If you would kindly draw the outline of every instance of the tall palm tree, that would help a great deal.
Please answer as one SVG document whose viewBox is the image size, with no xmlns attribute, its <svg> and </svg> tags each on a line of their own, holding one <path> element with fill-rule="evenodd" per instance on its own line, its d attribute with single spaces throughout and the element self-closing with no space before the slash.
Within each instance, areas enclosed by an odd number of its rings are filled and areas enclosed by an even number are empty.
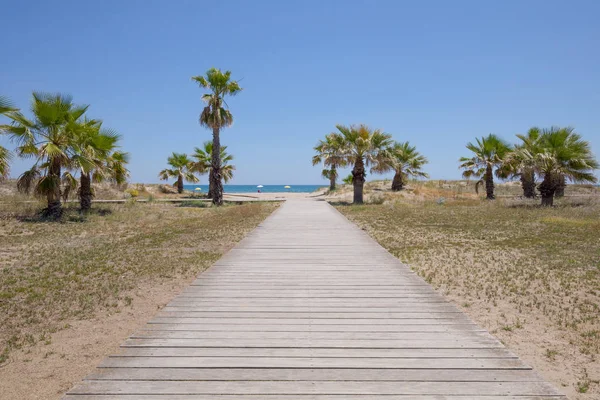
<svg viewBox="0 0 600 400">
<path fill-rule="evenodd" d="M 325 167 L 330 167 L 322 170 L 322 176 L 326 179 L 330 179 L 330 191 L 334 191 L 336 188 L 336 180 L 338 176 L 337 168 L 345 167 L 347 164 L 344 154 L 344 146 L 345 144 L 343 136 L 337 133 L 331 133 L 325 137 L 325 140 L 320 140 L 319 142 L 314 148 L 317 154 L 314 155 L 312 160 L 313 166 L 318 164 L 323 163 Z"/>
<path fill-rule="evenodd" d="M 459 161 L 461 162 L 459 168 L 464 169 L 463 176 L 468 179 L 472 177 L 480 178 L 476 185 L 476 192 L 480 184 L 485 184 L 487 199 L 491 200 L 495 199 L 493 175 L 495 167 L 497 176 L 503 173 L 500 169 L 503 165 L 503 161 L 506 156 L 511 150 L 511 146 L 504 140 L 493 134 L 489 134 L 488 137 L 476 138 L 476 144 L 468 143 L 466 147 L 474 154 L 472 158 L 466 157 L 461 157 Z"/>
<path fill-rule="evenodd" d="M 408 142 L 395 142 L 389 150 L 391 157 L 390 162 L 390 166 L 395 172 L 395 173 L 392 183 L 392 190 L 395 191 L 403 190 L 406 177 L 424 177 L 429 178 L 428 174 L 422 171 L 422 167 L 429 162 L 426 158 L 417 151 L 415 146 L 411 146 Z"/>
<path fill-rule="evenodd" d="M 392 143 L 391 135 L 385 133 L 378 129 L 373 130 L 364 124 L 348 126 L 338 125 L 336 127 L 342 136 L 344 141 L 344 152 L 346 161 L 349 165 L 353 165 L 352 173 L 354 190 L 353 201 L 356 204 L 363 204 L 363 193 L 367 167 L 371 167 L 370 172 L 384 172 L 389 169 L 389 161 L 390 155 L 388 149 Z"/>
<path fill-rule="evenodd" d="M 216 205 L 222 205 L 223 199 L 222 173 L 220 155 L 220 132 L 221 128 L 230 126 L 233 122 L 233 117 L 230 111 L 226 107 L 225 96 L 233 96 L 237 94 L 242 90 L 237 81 L 231 80 L 231 71 L 222 72 L 220 69 L 212 68 L 207 71 L 206 76 L 195 76 L 191 78 L 202 87 L 210 92 L 205 94 L 201 97 L 207 104 L 201 113 L 199 121 L 201 125 L 212 129 L 213 133 L 213 148 L 209 181 L 213 191 L 212 201 Z"/>
<path fill-rule="evenodd" d="M 81 126 L 80 122 L 89 106 L 79 106 L 74 104 L 71 97 L 63 94 L 50 94 L 33 92 L 32 109 L 33 119 L 29 119 L 19 112 L 12 112 L 7 115 L 14 123 L 0 127 L 3 132 L 10 135 L 12 140 L 17 143 L 17 153 L 22 157 L 32 157 L 36 159 L 32 168 L 21 175 L 18 180 L 17 185 L 19 190 L 28 193 L 33 189 L 35 194 L 46 197 L 47 203 L 46 216 L 57 217 L 62 214 L 61 193 L 61 183 L 62 171 L 69 166 L 74 155 L 74 137 Z"/>
<path fill-rule="evenodd" d="M 539 176 L 543 176 L 543 180 L 538 187 L 541 195 L 541 205 L 546 206 L 552 206 L 556 190 L 563 184 L 563 180 L 567 179 L 573 182 L 585 182 L 596 183 L 597 179 L 592 172 L 600 167 L 600 165 L 593 155 L 589 142 L 583 140 L 580 134 L 575 133 L 573 128 L 564 128 L 552 127 L 551 129 L 543 130 L 540 139 L 541 151 L 534 153 L 525 148 L 517 150 L 522 158 L 531 165 L 534 170 Z"/>
<path fill-rule="evenodd" d="M 0 146 L 0 180 L 1 180 L 7 177 L 9 173 L 9 163 L 12 159 L 12 155 L 10 151 L 2 146 Z M 9 113 L 18 111 L 13 105 L 6 97 L 0 96 L 0 115 L 5 115 Z"/>
<path fill-rule="evenodd" d="M 160 179 L 167 180 L 172 177 L 177 179 L 173 186 L 176 186 L 179 194 L 183 193 L 184 187 L 184 180 L 194 183 L 198 182 L 199 180 L 194 174 L 193 162 L 186 154 L 173 152 L 166 162 L 173 168 L 162 170 L 159 174 Z"/>
<path fill-rule="evenodd" d="M 195 147 L 192 156 L 197 161 L 193 162 L 193 171 L 202 174 L 209 172 L 209 175 L 212 167 L 212 155 L 213 143 L 210 141 L 205 141 L 202 148 Z M 235 171 L 235 166 L 229 163 L 235 159 L 233 155 L 226 153 L 227 146 L 221 146 L 220 150 L 221 170 L 221 174 L 225 183 L 228 183 L 233 177 L 233 171 Z M 213 198 L 213 186 L 211 181 L 209 179 L 209 186 L 208 197 Z"/>
</svg>

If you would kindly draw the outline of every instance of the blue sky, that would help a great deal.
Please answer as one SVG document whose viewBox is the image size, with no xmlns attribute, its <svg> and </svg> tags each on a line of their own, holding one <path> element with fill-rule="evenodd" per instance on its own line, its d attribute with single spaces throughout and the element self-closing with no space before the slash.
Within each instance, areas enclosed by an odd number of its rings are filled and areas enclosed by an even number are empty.
<svg viewBox="0 0 600 400">
<path fill-rule="evenodd" d="M 458 179 L 457 159 L 467 153 L 463 145 L 479 136 L 494 132 L 508 139 L 532 126 L 572 125 L 591 143 L 596 154 L 600 156 L 600 30 L 598 1 L 519 0 L 515 1 L 219 1 L 20 1 L 2 0 L 4 42 L 0 69 L 0 94 L 11 98 L 19 107 L 28 108 L 31 90 L 70 93 L 78 103 L 91 104 L 89 116 L 101 118 L 124 136 L 123 148 L 131 153 L 132 182 L 158 182 L 157 174 L 171 151 L 188 152 L 212 136 L 198 124 L 202 91 L 189 79 L 213 66 L 231 70 L 245 90 L 228 102 L 236 120 L 234 126 L 222 132 L 222 141 L 236 157 L 236 184 L 321 184 L 320 169 L 311 166 L 312 146 L 338 124 L 364 123 L 391 133 L 396 140 L 409 140 L 431 161 L 426 169 L 433 178 Z M 14 162 L 13 177 L 29 166 L 29 161 Z"/>
</svg>

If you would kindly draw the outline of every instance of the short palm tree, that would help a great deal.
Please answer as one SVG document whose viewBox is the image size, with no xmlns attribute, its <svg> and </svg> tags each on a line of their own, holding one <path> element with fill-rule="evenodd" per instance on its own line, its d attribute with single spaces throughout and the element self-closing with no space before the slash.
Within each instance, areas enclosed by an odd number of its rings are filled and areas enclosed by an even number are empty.
<svg viewBox="0 0 600 400">
<path fill-rule="evenodd" d="M 403 189 L 407 177 L 422 177 L 429 178 L 428 174 L 422 171 L 423 166 L 428 163 L 427 158 L 422 155 L 417 151 L 415 146 L 411 146 L 408 141 L 400 143 L 396 142 L 390 147 L 389 152 L 391 156 L 390 161 L 390 166 L 395 172 L 395 173 L 392 183 L 392 191 L 399 191 Z"/>
<path fill-rule="evenodd" d="M 62 214 L 61 193 L 61 184 L 62 172 L 70 167 L 74 154 L 75 136 L 82 125 L 81 121 L 89 106 L 78 106 L 74 104 L 71 97 L 63 94 L 49 94 L 33 92 L 32 107 L 33 119 L 29 119 L 19 112 L 8 113 L 8 117 L 12 120 L 12 124 L 0 127 L 3 132 L 10 135 L 12 141 L 17 142 L 17 154 L 22 157 L 32 157 L 36 159 L 32 168 L 21 175 L 18 180 L 17 186 L 20 191 L 28 193 L 33 189 L 36 195 L 45 196 L 47 200 L 46 216 L 57 217 Z"/>
<path fill-rule="evenodd" d="M 100 182 L 106 179 L 117 181 L 120 179 L 112 179 L 116 175 L 121 175 L 121 171 L 113 171 L 112 167 L 122 168 L 122 164 L 110 164 L 109 162 L 114 155 L 120 136 L 113 130 L 102 128 L 102 122 L 98 120 L 84 120 L 82 129 L 79 129 L 75 137 L 75 153 L 72 158 L 71 169 L 79 172 L 80 176 L 79 188 L 78 192 L 81 210 L 86 211 L 90 209 L 94 193 L 91 185 L 92 181 Z M 74 191 L 77 184 L 75 178 L 66 172 L 63 176 L 64 187 Z M 119 154 L 126 155 L 125 153 L 116 153 Z"/>
<path fill-rule="evenodd" d="M 497 175 L 501 175 L 502 173 L 503 160 L 511 150 L 511 146 L 504 140 L 493 134 L 489 134 L 488 136 L 476 139 L 476 144 L 468 143 L 466 147 L 474 154 L 471 158 L 467 157 L 459 158 L 461 163 L 459 168 L 464 169 L 463 176 L 468 179 L 472 177 L 480 178 L 476 185 L 476 192 L 480 184 L 485 184 L 487 199 L 491 200 L 495 199 L 494 190 L 494 180 L 493 182 L 494 168 Z"/>
<path fill-rule="evenodd" d="M 337 133 L 331 133 L 326 136 L 324 140 L 320 140 L 319 143 L 313 148 L 316 152 L 312 159 L 313 166 L 318 164 L 323 163 L 326 168 L 322 170 L 322 176 L 330 181 L 330 190 L 333 191 L 336 189 L 336 182 L 338 175 L 338 168 L 346 167 L 347 163 L 344 154 L 344 144 L 345 144 L 343 136 Z"/>
<path fill-rule="evenodd" d="M 192 157 L 196 159 L 192 167 L 194 171 L 201 174 L 210 173 L 212 166 L 212 155 L 213 143 L 210 141 L 205 141 L 202 148 L 195 147 Z M 221 172 L 224 182 L 227 183 L 233 178 L 233 171 L 235 171 L 235 166 L 229 163 L 235 159 L 233 155 L 227 153 L 227 146 L 221 146 L 220 150 Z M 209 179 L 209 184 L 208 197 L 213 198 L 213 186 Z"/>
<path fill-rule="evenodd" d="M 12 155 L 10 151 L 2 146 L 0 146 L 0 181 L 9 175 L 9 163 L 12 159 Z M 5 115 L 9 113 L 18 111 L 7 98 L 0 96 L 0 115 Z"/>
<path fill-rule="evenodd" d="M 538 187 L 541 197 L 541 205 L 546 206 L 552 206 L 556 191 L 563 183 L 565 178 L 573 182 L 590 183 L 596 183 L 597 179 L 592 172 L 599 168 L 599 164 L 592 153 L 590 144 L 585 140 L 571 128 L 560 128 L 554 127 L 548 130 L 543 130 L 539 144 L 541 150 L 535 153 L 523 148 L 517 150 L 523 158 L 543 180 Z"/>
<path fill-rule="evenodd" d="M 129 176 L 129 171 L 126 166 L 129 162 L 130 158 L 129 153 L 117 150 L 110 153 L 105 161 L 106 169 L 109 172 L 108 179 L 118 185 L 124 184 L 127 180 Z"/>
<path fill-rule="evenodd" d="M 527 198 L 535 198 L 536 194 L 536 178 L 534 168 L 530 165 L 528 165 L 527 160 L 519 156 L 521 153 L 517 150 L 522 149 L 526 150 L 531 154 L 538 154 L 541 150 L 540 144 L 541 130 L 537 127 L 531 127 L 525 135 L 521 134 L 516 135 L 521 141 L 521 143 L 515 146 L 514 159 L 516 162 L 516 167 L 514 170 L 514 175 L 519 177 L 520 179 L 523 191 L 523 196 Z M 508 156 L 509 160 L 513 157 Z"/>
<path fill-rule="evenodd" d="M 160 179 L 165 180 L 169 180 L 169 178 L 176 178 L 176 182 L 172 185 L 177 188 L 178 193 L 182 193 L 184 189 L 184 180 L 190 182 L 195 183 L 199 181 L 199 180 L 194 174 L 192 161 L 186 154 L 173 152 L 166 162 L 173 168 L 162 170 L 159 174 Z"/>
<path fill-rule="evenodd" d="M 223 205 L 223 188 L 222 183 L 223 173 L 221 169 L 220 148 L 220 132 L 221 128 L 230 126 L 233 122 L 233 117 L 230 111 L 226 107 L 225 96 L 233 96 L 237 94 L 242 90 L 237 81 L 231 80 L 231 72 L 227 71 L 223 72 L 217 68 L 212 68 L 207 71 L 206 76 L 195 76 L 191 79 L 198 83 L 201 87 L 210 91 L 201 97 L 207 104 L 201 113 L 199 121 L 201 125 L 212 129 L 213 133 L 213 148 L 209 181 L 210 185 L 213 189 L 212 204 L 219 205 Z"/>
<path fill-rule="evenodd" d="M 336 126 L 343 138 L 344 142 L 344 153 L 346 161 L 349 165 L 353 165 L 352 173 L 354 190 L 353 201 L 356 204 L 363 204 L 363 193 L 367 167 L 371 167 L 369 171 L 381 173 L 389 170 L 389 163 L 390 155 L 388 149 L 392 144 L 392 136 L 377 129 L 374 130 L 363 124 L 348 127 L 343 125 Z"/>
</svg>

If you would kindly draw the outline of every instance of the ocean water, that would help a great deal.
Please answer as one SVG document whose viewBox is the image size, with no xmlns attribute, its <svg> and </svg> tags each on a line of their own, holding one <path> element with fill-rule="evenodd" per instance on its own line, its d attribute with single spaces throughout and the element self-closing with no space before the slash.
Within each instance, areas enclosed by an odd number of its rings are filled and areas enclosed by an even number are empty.
<svg viewBox="0 0 600 400">
<path fill-rule="evenodd" d="M 287 185 L 265 185 L 261 188 L 257 188 L 257 185 L 224 185 L 224 193 L 255 193 L 259 190 L 263 193 L 278 193 L 283 192 L 306 193 L 310 193 L 315 191 L 320 188 L 327 187 L 327 185 L 290 185 L 289 189 L 284 188 Z M 200 193 L 207 193 L 208 189 L 208 185 L 184 185 L 185 190 L 195 191 L 196 187 L 201 189 Z"/>
</svg>

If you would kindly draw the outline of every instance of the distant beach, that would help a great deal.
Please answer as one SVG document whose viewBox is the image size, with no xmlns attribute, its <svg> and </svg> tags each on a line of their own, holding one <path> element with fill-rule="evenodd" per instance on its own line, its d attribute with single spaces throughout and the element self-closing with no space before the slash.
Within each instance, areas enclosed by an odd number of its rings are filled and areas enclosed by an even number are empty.
<svg viewBox="0 0 600 400">
<path fill-rule="evenodd" d="M 224 185 L 224 193 L 257 193 L 259 189 L 261 193 L 284 193 L 288 192 L 293 193 L 311 193 L 317 191 L 318 189 L 326 187 L 326 185 L 288 185 L 265 185 L 260 188 L 256 187 L 259 185 Z M 185 190 L 193 191 L 197 188 L 201 189 L 201 193 L 208 193 L 208 185 L 184 185 Z M 289 188 L 285 188 L 285 186 L 289 186 Z"/>
</svg>

